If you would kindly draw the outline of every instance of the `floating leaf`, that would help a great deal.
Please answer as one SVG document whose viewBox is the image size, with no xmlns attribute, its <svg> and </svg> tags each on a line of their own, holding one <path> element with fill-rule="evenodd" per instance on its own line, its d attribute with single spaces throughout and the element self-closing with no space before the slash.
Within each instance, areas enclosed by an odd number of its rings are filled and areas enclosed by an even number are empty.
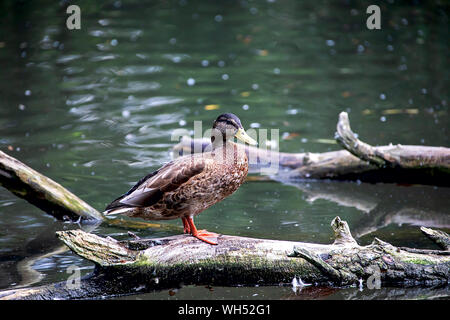
<svg viewBox="0 0 450 320">
<path fill-rule="evenodd" d="M 285 136 L 283 136 L 283 140 L 291 140 L 295 138 L 296 137 L 300 136 L 300 134 L 295 132 L 292 132 Z"/>
<path fill-rule="evenodd" d="M 351 96 L 352 95 L 349 91 L 345 91 L 341 93 L 342 97 L 347 98 Z"/>
<path fill-rule="evenodd" d="M 260 56 L 267 56 L 268 54 L 268 50 L 264 49 L 260 50 L 257 50 L 257 54 Z"/>
<path fill-rule="evenodd" d="M 207 105 L 203 108 L 206 110 L 216 110 L 220 108 L 220 106 L 216 104 L 209 104 L 211 105 Z"/>
<path fill-rule="evenodd" d="M 313 141 L 316 141 L 314 142 L 325 144 L 336 144 L 336 141 L 331 139 L 317 139 Z"/>
<path fill-rule="evenodd" d="M 72 134 L 72 137 L 78 138 L 76 137 L 80 137 L 84 134 L 83 133 L 79 131 L 74 131 L 76 132 L 72 132 L 71 136 Z"/>
<path fill-rule="evenodd" d="M 238 34 L 236 38 L 239 41 L 245 44 L 249 44 L 252 40 L 252 37 L 249 35 L 244 36 L 246 37 L 242 36 L 244 35 Z"/>
<path fill-rule="evenodd" d="M 401 114 L 418 114 L 419 112 L 419 110 L 417 109 L 387 109 L 382 111 L 382 113 L 386 115 Z"/>
</svg>

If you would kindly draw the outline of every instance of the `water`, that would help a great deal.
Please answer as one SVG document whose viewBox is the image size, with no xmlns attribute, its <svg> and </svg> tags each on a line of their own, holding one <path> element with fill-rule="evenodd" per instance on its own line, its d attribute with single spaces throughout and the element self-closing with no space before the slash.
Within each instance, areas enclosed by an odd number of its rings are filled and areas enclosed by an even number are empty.
<svg viewBox="0 0 450 320">
<path fill-rule="evenodd" d="M 394 143 L 449 147 L 448 12 L 435 4 L 413 5 L 401 3 L 382 4 L 382 30 L 370 31 L 365 28 L 365 4 L 343 1 L 292 1 L 226 1 L 221 4 L 196 1 L 78 1 L 82 14 L 81 30 L 68 30 L 65 26 L 66 15 L 63 8 L 51 1 L 16 2 L 3 0 L 0 5 L 0 148 L 63 185 L 99 210 L 145 175 L 171 159 L 171 133 L 178 128 L 193 130 L 193 121 L 202 120 L 206 130 L 219 113 L 232 112 L 239 116 L 244 126 L 280 130 L 280 150 L 286 152 L 322 152 L 340 149 L 332 141 L 339 112 L 347 110 L 353 129 L 362 140 L 374 145 Z M 331 239 L 330 221 L 337 215 L 348 222 L 359 244 L 369 244 L 375 236 L 396 245 L 424 248 L 436 247 L 418 231 L 421 225 L 450 231 L 449 189 L 429 186 L 374 185 L 343 182 L 271 182 L 246 182 L 233 196 L 202 213 L 196 220 L 199 227 L 226 234 L 276 239 L 329 243 Z M 86 275 L 94 266 L 67 250 L 53 235 L 55 231 L 79 226 L 59 222 L 5 190 L 0 189 L 0 288 L 15 288 L 21 285 L 39 285 L 68 279 L 67 266 L 78 265 Z M 359 292 L 357 288 L 341 290 L 317 288 L 295 293 L 288 287 L 224 288 L 207 289 L 193 286 L 133 296 L 147 299 L 184 298 L 199 299 L 205 297 L 239 299 L 319 298 L 325 296 L 335 299 L 403 297 L 396 288 Z M 126 239 L 127 230 L 102 225 L 91 232 Z M 173 234 L 167 231 L 132 230 L 141 237 L 158 237 Z M 405 297 L 422 297 L 423 291 L 403 290 Z M 427 290 L 436 296 L 449 296 L 446 289 Z M 169 221 L 176 226 L 181 221 Z"/>
</svg>

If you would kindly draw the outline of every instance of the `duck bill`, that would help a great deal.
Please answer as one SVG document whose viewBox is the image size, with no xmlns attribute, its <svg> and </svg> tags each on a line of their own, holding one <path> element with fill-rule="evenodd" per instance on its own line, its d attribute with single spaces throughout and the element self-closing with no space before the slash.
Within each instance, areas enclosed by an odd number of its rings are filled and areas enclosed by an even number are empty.
<svg viewBox="0 0 450 320">
<path fill-rule="evenodd" d="M 244 129 L 240 128 L 236 134 L 235 133 L 235 137 L 243 142 L 247 143 L 250 145 L 257 145 L 258 143 L 246 133 Z"/>
</svg>

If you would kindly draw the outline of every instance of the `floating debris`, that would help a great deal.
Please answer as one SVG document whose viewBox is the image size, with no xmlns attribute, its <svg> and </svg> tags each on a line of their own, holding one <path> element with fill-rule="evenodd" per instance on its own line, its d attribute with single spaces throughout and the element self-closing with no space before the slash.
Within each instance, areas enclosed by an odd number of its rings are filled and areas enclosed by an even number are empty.
<svg viewBox="0 0 450 320">
<path fill-rule="evenodd" d="M 410 108 L 412 109 L 387 109 L 382 111 L 382 114 L 388 115 L 401 114 L 418 114 L 419 112 L 419 110 L 418 109 L 414 109 Z"/>
<path fill-rule="evenodd" d="M 290 132 L 292 133 L 286 132 L 284 132 L 282 136 L 282 139 L 285 140 L 291 140 L 295 138 L 296 137 L 300 136 L 300 134 L 295 132 Z"/>
<path fill-rule="evenodd" d="M 221 107 L 217 104 L 209 104 L 211 105 L 207 105 L 203 108 L 206 110 L 216 110 L 220 108 Z"/>
<path fill-rule="evenodd" d="M 314 140 L 314 142 L 324 144 L 334 144 L 338 143 L 334 140 L 330 139 L 318 139 Z"/>
</svg>

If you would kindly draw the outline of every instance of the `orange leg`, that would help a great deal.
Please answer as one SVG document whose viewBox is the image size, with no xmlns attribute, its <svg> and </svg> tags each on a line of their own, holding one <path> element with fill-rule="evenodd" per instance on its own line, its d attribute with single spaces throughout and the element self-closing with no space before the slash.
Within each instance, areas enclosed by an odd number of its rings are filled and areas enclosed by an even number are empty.
<svg viewBox="0 0 450 320">
<path fill-rule="evenodd" d="M 193 236 L 200 240 L 212 245 L 217 245 L 217 243 L 206 238 L 217 238 L 218 234 L 206 231 L 207 230 L 202 230 L 198 231 L 195 226 L 192 217 L 184 217 L 183 219 L 182 217 L 183 223 L 184 225 L 186 220 L 188 226 L 189 232 Z M 186 231 L 186 226 L 185 229 Z"/>
<path fill-rule="evenodd" d="M 182 219 L 184 229 L 184 233 L 190 234 L 191 232 L 191 231 L 188 220 L 186 217 L 182 217 L 181 219 Z"/>
</svg>

